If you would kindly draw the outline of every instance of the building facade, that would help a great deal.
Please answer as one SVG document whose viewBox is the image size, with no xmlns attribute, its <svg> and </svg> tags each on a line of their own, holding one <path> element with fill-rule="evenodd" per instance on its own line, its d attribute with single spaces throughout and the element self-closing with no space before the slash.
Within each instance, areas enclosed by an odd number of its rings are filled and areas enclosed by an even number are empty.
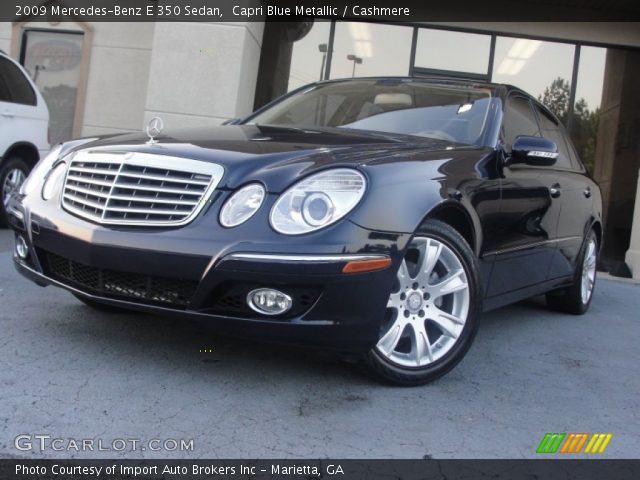
<svg viewBox="0 0 640 480">
<path fill-rule="evenodd" d="M 640 206 L 636 207 L 640 153 L 640 23 L 534 22 L 530 23 L 478 22 L 396 24 L 316 21 L 268 23 L 87 23 L 75 18 L 62 18 L 50 23 L 25 20 L 0 23 L 0 49 L 10 53 L 26 67 L 42 91 L 50 109 L 53 142 L 80 136 L 139 131 L 152 116 L 161 116 L 167 128 L 214 125 L 244 115 L 283 93 L 317 80 L 357 76 L 418 75 L 457 76 L 513 84 L 540 98 L 563 120 L 573 138 L 577 151 L 604 192 L 606 230 L 603 257 L 606 264 L 617 269 L 625 259 L 635 276 L 640 278 Z"/>
</svg>

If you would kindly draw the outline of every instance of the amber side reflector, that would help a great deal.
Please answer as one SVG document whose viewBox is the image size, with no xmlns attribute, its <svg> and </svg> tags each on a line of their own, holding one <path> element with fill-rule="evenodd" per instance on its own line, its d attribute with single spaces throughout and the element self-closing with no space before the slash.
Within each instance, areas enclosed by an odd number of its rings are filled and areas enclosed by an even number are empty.
<svg viewBox="0 0 640 480">
<path fill-rule="evenodd" d="M 383 259 L 377 259 L 363 260 L 351 261 L 345 265 L 342 271 L 344 273 L 358 273 L 374 271 L 384 269 L 391 265 L 391 258 L 385 258 Z"/>
</svg>

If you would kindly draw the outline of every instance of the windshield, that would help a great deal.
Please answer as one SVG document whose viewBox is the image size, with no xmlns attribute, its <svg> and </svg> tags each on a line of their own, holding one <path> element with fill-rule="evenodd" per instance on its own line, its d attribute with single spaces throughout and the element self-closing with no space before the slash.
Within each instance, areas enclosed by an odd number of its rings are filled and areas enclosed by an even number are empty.
<svg viewBox="0 0 640 480">
<path fill-rule="evenodd" d="M 420 81 L 365 79 L 314 85 L 289 97 L 251 118 L 247 123 L 252 124 L 295 126 L 306 127 L 335 127 L 428 137 L 464 144 L 479 144 L 483 135 L 491 97 L 491 90 L 485 89 L 432 84 Z"/>
</svg>

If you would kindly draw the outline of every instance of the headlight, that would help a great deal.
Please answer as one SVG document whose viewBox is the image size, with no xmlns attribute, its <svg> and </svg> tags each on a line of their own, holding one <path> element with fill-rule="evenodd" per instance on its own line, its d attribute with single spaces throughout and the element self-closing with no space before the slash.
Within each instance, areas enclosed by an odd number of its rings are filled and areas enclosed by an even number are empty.
<svg viewBox="0 0 640 480">
<path fill-rule="evenodd" d="M 243 223 L 253 216 L 260 207 L 265 197 L 265 189 L 259 184 L 254 183 L 246 186 L 235 192 L 226 202 L 220 212 L 220 223 L 226 227 L 234 227 Z"/>
<path fill-rule="evenodd" d="M 50 171 L 45 180 L 42 190 L 42 198 L 47 201 L 51 199 L 55 194 L 58 190 L 62 182 L 65 175 L 67 166 L 65 162 L 60 162 Z"/>
<path fill-rule="evenodd" d="M 364 194 L 366 187 L 366 181 L 364 176 L 356 170 L 344 168 L 339 168 L 325 171 L 311 176 L 296 184 L 283 193 L 272 208 L 270 217 L 271 225 L 277 232 L 290 235 L 302 234 L 314 231 L 327 226 L 337 221 L 349 213 L 358 203 Z"/>
<path fill-rule="evenodd" d="M 22 186 L 20 192 L 23 195 L 29 195 L 35 191 L 41 183 L 58 158 L 62 147 L 61 143 L 52 149 L 50 151 L 45 157 L 40 160 L 32 170 Z"/>
</svg>

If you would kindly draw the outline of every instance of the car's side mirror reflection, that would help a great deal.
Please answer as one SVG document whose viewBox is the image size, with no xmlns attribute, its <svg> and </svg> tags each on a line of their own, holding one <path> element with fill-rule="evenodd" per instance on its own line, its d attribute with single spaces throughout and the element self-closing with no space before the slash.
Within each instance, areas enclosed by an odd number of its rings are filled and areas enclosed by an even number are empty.
<svg viewBox="0 0 640 480">
<path fill-rule="evenodd" d="M 508 165 L 515 164 L 526 164 L 536 166 L 549 166 L 555 164 L 558 157 L 558 149 L 556 143 L 544 137 L 528 136 L 518 136 L 513 143 L 510 157 L 508 161 Z"/>
</svg>

